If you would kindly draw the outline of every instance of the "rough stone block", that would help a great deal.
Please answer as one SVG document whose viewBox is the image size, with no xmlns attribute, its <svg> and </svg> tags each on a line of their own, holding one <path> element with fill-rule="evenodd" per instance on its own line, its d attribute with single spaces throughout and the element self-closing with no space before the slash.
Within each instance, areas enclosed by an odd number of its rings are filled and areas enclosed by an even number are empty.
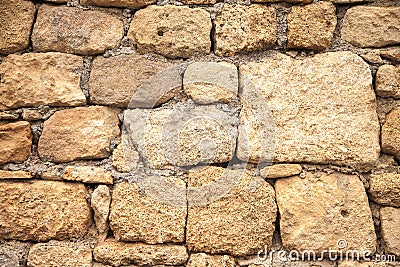
<svg viewBox="0 0 400 267">
<path fill-rule="evenodd" d="M 382 127 L 381 134 L 381 141 L 382 151 L 391 155 L 395 156 L 398 161 L 400 158 L 400 107 L 396 107 L 387 114 L 385 118 L 385 122 Z"/>
<path fill-rule="evenodd" d="M 157 2 L 157 0 L 81 0 L 79 4 L 88 5 L 93 5 L 111 7 L 121 7 L 140 8 Z"/>
<path fill-rule="evenodd" d="M 210 255 L 203 253 L 199 253 L 197 254 L 191 254 L 188 262 L 186 266 L 189 267 L 233 267 L 237 266 L 234 258 L 228 255 Z"/>
<path fill-rule="evenodd" d="M 260 170 L 260 173 L 261 177 L 271 179 L 294 176 L 301 173 L 302 169 L 301 165 L 297 164 L 273 164 L 275 165 L 265 167 Z"/>
<path fill-rule="evenodd" d="M 386 65 L 382 65 L 384 66 L 380 66 L 376 74 L 376 94 L 382 97 L 387 97 L 400 98 L 400 66 Z"/>
<path fill-rule="evenodd" d="M 384 207 L 380 209 L 381 228 L 384 248 L 386 254 L 394 254 L 400 258 L 400 239 L 398 238 L 400 234 L 400 208 Z"/>
<path fill-rule="evenodd" d="M 73 181 L 77 181 L 85 183 L 96 183 L 109 184 L 113 184 L 113 179 L 111 173 L 111 171 L 107 171 L 100 167 L 88 166 L 67 166 L 64 170 L 64 174 L 63 179 L 66 180 Z"/>
<path fill-rule="evenodd" d="M 31 153 L 32 137 L 31 128 L 29 123 L 25 121 L 19 121 L 12 123 L 0 124 L 0 164 L 11 162 L 20 163 L 28 159 Z"/>
<path fill-rule="evenodd" d="M 369 188 L 369 192 L 373 200 L 378 203 L 382 205 L 387 205 L 391 206 L 400 207 L 400 174 L 386 173 L 382 174 L 373 174 L 370 176 L 369 183 L 370 187 Z"/>
</svg>

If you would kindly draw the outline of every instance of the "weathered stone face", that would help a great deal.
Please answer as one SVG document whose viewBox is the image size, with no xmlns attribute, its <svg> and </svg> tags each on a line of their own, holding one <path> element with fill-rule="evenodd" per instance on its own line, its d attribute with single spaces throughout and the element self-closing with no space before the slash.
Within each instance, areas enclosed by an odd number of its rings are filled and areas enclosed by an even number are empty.
<svg viewBox="0 0 400 267">
<path fill-rule="evenodd" d="M 386 254 L 394 254 L 400 257 L 400 239 L 399 241 L 400 230 L 399 226 L 400 222 L 400 208 L 384 207 L 380 209 L 381 228 L 382 230 L 383 244 Z"/>
<path fill-rule="evenodd" d="M 14 162 L 19 163 L 24 161 L 28 159 L 31 153 L 32 137 L 31 128 L 29 123 L 25 121 L 19 121 L 19 122 L 0 124 L 0 164 L 10 162 Z"/>
<path fill-rule="evenodd" d="M 0 180 L 5 179 L 28 179 L 32 178 L 32 176 L 29 172 L 23 171 L 10 171 L 0 170 Z"/>
<path fill-rule="evenodd" d="M 91 55 L 101 53 L 108 49 L 114 48 L 118 46 L 124 34 L 122 21 L 111 15 L 99 11 L 85 10 L 73 7 L 57 6 L 41 5 L 38 11 L 38 15 L 32 35 L 33 50 L 42 52 L 55 51 L 69 53 L 73 53 L 81 55 Z"/>
<path fill-rule="evenodd" d="M 90 208 L 86 200 L 87 192 L 83 184 L 69 184 L 60 182 L 44 181 L 34 181 L 30 182 L 0 182 L 0 208 L 2 211 L 0 214 L 0 238 L 7 239 L 41 241 L 46 241 L 52 239 L 57 239 L 62 240 L 74 237 L 81 237 L 86 234 L 88 228 L 91 224 Z"/>
<path fill-rule="evenodd" d="M 273 164 L 275 165 L 265 167 L 260 170 L 260 173 L 261 177 L 271 179 L 277 178 L 288 177 L 300 174 L 302 170 L 302 169 L 301 165 L 297 164 Z"/>
<path fill-rule="evenodd" d="M 240 74 L 243 91 L 241 98 L 243 105 L 241 113 L 237 155 L 239 159 L 245 160 L 249 158 L 250 162 L 268 161 L 272 158 L 277 162 L 307 162 L 323 164 L 330 163 L 341 165 L 371 165 L 379 156 L 379 125 L 376 112 L 376 105 L 370 70 L 367 64 L 356 55 L 349 52 L 338 52 L 321 54 L 302 60 L 296 60 L 281 54 L 266 59 L 258 63 L 252 62 L 240 66 Z M 261 114 L 267 113 L 266 118 L 260 119 Z M 265 142 L 274 142 L 274 144 L 265 144 Z"/>
<path fill-rule="evenodd" d="M 64 170 L 64 174 L 63 179 L 66 180 L 73 181 L 77 181 L 85 183 L 96 183 L 109 184 L 113 184 L 113 179 L 110 171 L 107 171 L 100 167 L 88 166 L 67 166 Z"/>
<path fill-rule="evenodd" d="M 123 135 L 121 144 L 120 144 L 114 149 L 112 157 L 112 164 L 115 169 L 119 172 L 129 172 L 137 168 L 138 165 L 140 160 L 139 154 L 134 148 L 130 146 L 128 141 L 125 135 Z"/>
<path fill-rule="evenodd" d="M 96 261 L 113 266 L 117 266 L 133 264 L 140 266 L 168 265 L 166 266 L 184 265 L 188 258 L 186 247 L 181 245 L 173 245 L 169 244 L 151 245 L 140 243 L 127 243 L 117 242 L 113 240 L 108 240 L 105 242 L 97 245 L 94 250 L 94 257 Z"/>
<path fill-rule="evenodd" d="M 400 66 L 386 65 L 382 65 L 384 66 L 380 66 L 376 74 L 376 91 L 379 96 L 383 97 L 387 97 L 400 98 Z"/>
<path fill-rule="evenodd" d="M 304 4 L 311 3 L 314 1 L 312 0 L 284 0 L 284 2 L 298 4 Z M 282 2 L 282 0 L 255 0 L 257 1 L 253 1 L 251 2 L 262 3 L 271 3 Z"/>
<path fill-rule="evenodd" d="M 186 209 L 185 183 L 176 178 L 177 186 L 181 186 L 183 193 L 180 200 L 182 205 L 177 204 L 177 206 L 162 202 L 141 188 L 136 184 L 120 183 L 115 186 L 113 191 L 110 215 L 110 226 L 117 240 L 126 241 L 142 241 L 151 244 L 170 242 L 183 242 L 186 216 Z M 149 181 L 157 178 L 149 177 Z"/>
<path fill-rule="evenodd" d="M 349 9 L 346 13 L 343 22 L 343 26 L 341 31 L 341 35 L 344 40 L 358 47 L 382 47 L 388 45 L 392 45 L 400 43 L 400 7 L 379 7 L 357 6 Z"/>
<path fill-rule="evenodd" d="M 94 212 L 94 219 L 98 232 L 101 238 L 99 239 L 104 240 L 107 236 L 109 228 L 108 221 L 109 211 L 110 209 L 111 197 L 109 188 L 105 185 L 100 185 L 93 191 L 91 201 L 91 206 Z"/>
<path fill-rule="evenodd" d="M 71 106 L 86 105 L 86 100 L 85 96 L 80 88 L 80 78 L 79 69 L 83 67 L 83 63 L 82 58 L 73 55 L 52 52 L 48 53 L 28 53 L 20 55 L 10 55 L 4 59 L 0 66 L 0 74 L 1 78 L 0 87 L 0 110 L 24 107 L 45 105 L 54 106 Z"/>
<path fill-rule="evenodd" d="M 191 8 L 180 6 L 167 5 L 165 6 L 150 6 L 136 12 L 130 26 L 128 36 L 136 45 L 139 52 L 144 53 L 154 52 L 169 58 L 188 58 L 196 54 L 209 54 L 211 45 L 210 34 L 212 25 L 210 15 L 207 11 L 199 8 Z"/>
<path fill-rule="evenodd" d="M 373 200 L 378 203 L 383 205 L 387 205 L 391 206 L 400 207 L 400 197 L 399 199 L 400 191 L 400 174 L 386 173 L 382 174 L 373 174 L 370 176 L 369 183 L 370 186 L 369 191 Z"/>
<path fill-rule="evenodd" d="M 330 47 L 337 22 L 335 6 L 329 2 L 318 2 L 316 3 L 304 6 L 293 6 L 287 18 L 288 30 L 287 29 L 288 41 L 287 48 L 293 48 L 310 49 L 321 50 Z"/>
<path fill-rule="evenodd" d="M 189 267 L 222 267 L 220 266 L 229 267 L 233 267 L 237 266 L 234 258 L 230 256 L 226 255 L 208 255 L 204 253 L 198 253 L 196 254 L 191 254 L 188 262 L 186 266 Z"/>
<path fill-rule="evenodd" d="M 79 3 L 85 5 L 94 5 L 110 7 L 123 7 L 138 8 L 146 6 L 158 2 L 155 0 L 83 0 Z"/>
<path fill-rule="evenodd" d="M 0 4 L 0 53 L 5 54 L 12 53 L 28 48 L 29 44 L 30 33 L 34 19 L 35 9 L 33 2 L 22 0 L 10 0 L 8 1 L 2 1 Z"/>
<path fill-rule="evenodd" d="M 389 154 L 394 155 L 399 161 L 400 157 L 400 119 L 399 121 L 400 115 L 400 108 L 396 107 L 387 114 L 385 120 L 387 121 L 382 125 L 381 136 L 381 141 L 382 151 Z"/>
<path fill-rule="evenodd" d="M 277 201 L 281 218 L 280 222 L 282 242 L 285 248 L 299 251 L 308 250 L 314 250 L 317 254 L 321 254 L 323 250 L 334 249 L 339 249 L 338 241 L 342 239 L 346 240 L 347 244 L 343 251 L 351 250 L 375 252 L 376 237 L 367 195 L 362 182 L 356 175 L 347 175 L 339 173 L 328 174 L 318 172 L 314 174 L 309 173 L 306 178 L 302 179 L 298 176 L 277 180 L 275 186 Z"/>
<path fill-rule="evenodd" d="M 92 267 L 92 251 L 89 246 L 73 242 L 58 242 L 52 241 L 48 243 L 41 243 L 33 245 L 30 250 L 28 260 L 28 267 L 40 267 L 44 264 L 49 267 L 68 266 L 73 266 Z"/>
<path fill-rule="evenodd" d="M 255 5 L 245 6 L 241 5 L 233 6 L 225 4 L 223 9 L 216 15 L 215 22 L 215 32 L 214 36 L 215 44 L 215 53 L 219 56 L 232 56 L 236 53 L 243 51 L 253 51 L 273 46 L 276 40 L 276 16 L 274 8 L 261 5 Z"/>
<path fill-rule="evenodd" d="M 275 200 L 275 193 L 272 187 L 267 183 L 252 176 L 244 170 L 240 171 L 228 170 L 216 167 L 209 167 L 202 170 L 195 170 L 189 173 L 188 182 L 189 189 L 188 194 L 188 202 L 189 206 L 187 228 L 187 237 L 186 241 L 190 252 L 204 252 L 213 254 L 218 253 L 225 253 L 236 256 L 241 256 L 255 254 L 266 246 L 270 247 L 274 230 L 277 210 Z M 219 179 L 223 179 L 222 183 L 226 180 L 230 182 L 232 188 L 228 188 L 225 195 L 205 205 L 195 206 L 198 201 L 198 194 L 193 189 L 205 186 Z M 204 196 L 206 200 L 207 195 Z"/>
<path fill-rule="evenodd" d="M 85 107 L 69 109 L 58 111 L 44 123 L 44 128 L 39 143 L 38 149 L 40 157 L 56 162 L 67 162 L 79 159 L 96 159 L 108 157 L 110 154 L 110 141 L 114 138 L 119 135 L 118 119 L 117 115 L 120 110 L 97 106 L 91 107 Z"/>
</svg>

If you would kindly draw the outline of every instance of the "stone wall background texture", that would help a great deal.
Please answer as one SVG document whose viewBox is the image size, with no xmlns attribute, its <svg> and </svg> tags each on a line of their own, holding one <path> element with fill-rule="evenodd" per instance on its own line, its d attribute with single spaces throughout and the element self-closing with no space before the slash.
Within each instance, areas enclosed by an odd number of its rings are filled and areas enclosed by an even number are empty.
<svg viewBox="0 0 400 267">
<path fill-rule="evenodd" d="M 0 0 L 0 266 L 12 267 L 21 266 L 186 266 L 190 267 L 245 266 L 400 266 L 396 263 L 351 261 L 330 258 L 322 252 L 328 249 L 365 250 L 378 255 L 391 255 L 400 260 L 400 39 L 400 2 L 396 0 L 243 0 L 222 2 L 218 0 L 50 0 L 46 1 Z M 256 255 L 264 249 L 311 250 L 324 257 L 323 261 L 282 260 L 275 255 L 262 263 Z"/>
</svg>

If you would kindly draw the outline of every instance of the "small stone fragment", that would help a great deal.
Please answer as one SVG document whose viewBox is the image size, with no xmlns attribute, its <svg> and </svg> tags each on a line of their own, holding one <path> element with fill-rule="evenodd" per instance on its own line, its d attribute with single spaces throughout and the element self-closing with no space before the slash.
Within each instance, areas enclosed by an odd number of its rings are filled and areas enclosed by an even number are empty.
<svg viewBox="0 0 400 267">
<path fill-rule="evenodd" d="M 64 175 L 63 178 L 64 180 L 77 181 L 85 183 L 94 183 L 113 184 L 113 179 L 111 173 L 111 171 L 107 171 L 100 167 L 88 166 L 67 166 L 64 171 Z"/>
<path fill-rule="evenodd" d="M 0 112 L 0 120 L 18 120 L 19 116 L 18 114 L 10 112 Z"/>
<path fill-rule="evenodd" d="M 95 106 L 83 107 L 69 109 L 58 111 L 47 120 L 44 124 L 43 132 L 39 141 L 38 151 L 41 158 L 48 159 L 54 162 L 69 162 L 78 159 L 99 159 L 108 157 L 110 154 L 110 141 L 118 136 L 120 132 L 118 125 L 119 123 L 117 115 L 119 110 L 106 107 Z"/>
<path fill-rule="evenodd" d="M 398 161 L 400 158 L 400 107 L 396 107 L 390 111 L 386 116 L 385 120 L 387 121 L 382 125 L 381 135 L 381 141 L 382 151 L 389 154 L 393 155 Z"/>
<path fill-rule="evenodd" d="M 213 5 L 218 2 L 216 1 L 218 0 L 182 0 L 181 2 L 185 4 L 186 5 Z"/>
<path fill-rule="evenodd" d="M 203 253 L 199 253 L 197 254 L 191 254 L 189 258 L 189 260 L 186 266 L 189 267 L 233 267 L 237 266 L 235 260 L 232 256 L 226 255 L 210 255 Z"/>
<path fill-rule="evenodd" d="M 20 266 L 18 256 L 12 250 L 6 249 L 0 247 L 0 266 L 5 267 L 11 267 Z"/>
<path fill-rule="evenodd" d="M 89 246 L 73 242 L 64 242 L 52 241 L 48 243 L 42 243 L 36 244 L 32 246 L 29 252 L 28 263 L 28 267 L 40 267 L 44 266 L 49 267 L 71 266 L 82 267 L 92 267 L 92 251 Z"/>
<path fill-rule="evenodd" d="M 400 7 L 384 7 L 362 6 L 356 6 L 349 9 L 346 13 L 343 20 L 343 25 L 341 31 L 341 35 L 344 40 L 358 47 L 381 47 L 400 43 Z"/>
<path fill-rule="evenodd" d="M 188 255 L 185 246 L 181 245 L 162 244 L 156 245 L 150 245 L 142 243 L 129 243 L 117 242 L 111 239 L 97 245 L 94 250 L 94 259 L 98 262 L 111 265 L 117 267 L 117 266 L 133 264 L 140 266 L 168 265 L 185 265 L 188 258 Z"/>
<path fill-rule="evenodd" d="M 82 55 L 92 55 L 101 53 L 108 49 L 116 48 L 122 39 L 124 33 L 123 28 L 123 22 L 117 18 L 101 11 L 85 10 L 75 7 L 40 5 L 37 18 L 32 35 L 32 44 L 35 51 L 45 52 L 50 51 L 57 51 L 67 53 L 72 53 Z"/>
<path fill-rule="evenodd" d="M 396 48 L 389 50 L 385 51 L 381 51 L 381 53 L 380 53 L 382 57 L 387 59 L 395 61 L 399 63 L 400 63 L 400 48 Z"/>
<path fill-rule="evenodd" d="M 386 254 L 394 254 L 400 257 L 400 239 L 398 238 L 400 234 L 400 208 L 384 207 L 380 209 L 381 229 L 382 232 L 383 244 Z"/>
<path fill-rule="evenodd" d="M 212 25 L 210 15 L 207 11 L 199 8 L 189 8 L 185 6 L 178 6 L 172 5 L 158 6 L 152 5 L 138 11 L 135 14 L 129 29 L 128 36 L 137 47 L 138 51 L 142 53 L 148 53 L 152 52 L 157 53 L 169 58 L 189 58 L 196 54 L 209 54 L 211 45 L 210 34 Z"/>
<path fill-rule="evenodd" d="M 29 172 L 23 171 L 12 171 L 0 170 L 0 180 L 3 179 L 28 179 L 32 178 L 32 176 Z"/>
<path fill-rule="evenodd" d="M 384 63 L 380 55 L 379 51 L 371 51 L 363 55 L 360 55 L 364 60 L 370 63 L 377 64 L 382 64 Z"/>
<path fill-rule="evenodd" d="M 330 0 L 331 2 L 339 4 L 349 4 L 358 3 L 367 2 L 370 0 Z"/>
<path fill-rule="evenodd" d="M 0 216 L 0 238 L 5 239 L 41 241 L 56 239 L 60 240 L 84 236 L 91 224 L 91 219 L 90 208 L 86 200 L 87 192 L 83 184 L 46 181 L 37 180 L 30 182 L 0 182 Z"/>
<path fill-rule="evenodd" d="M 22 118 L 27 121 L 35 121 L 40 120 L 44 117 L 43 116 L 38 110 L 32 109 L 28 109 L 24 108 L 22 112 Z"/>
<path fill-rule="evenodd" d="M 250 2 L 259 3 L 271 3 L 284 2 L 298 4 L 306 4 L 311 3 L 314 1 L 312 0 L 282 0 L 284 1 L 280 0 L 254 0 Z"/>
<path fill-rule="evenodd" d="M 146 6 L 157 2 L 157 0 L 81 0 L 79 4 L 88 5 L 93 5 L 109 7 L 121 7 L 138 8 Z"/>
<path fill-rule="evenodd" d="M 382 205 L 387 205 L 391 206 L 400 207 L 400 174 L 385 173 L 383 174 L 371 174 L 369 181 L 369 186 L 370 184 L 369 191 L 371 196 L 374 201 Z"/>
<path fill-rule="evenodd" d="M 0 1 L 0 54 L 7 54 L 12 53 L 28 48 L 31 29 L 33 24 L 35 12 L 35 8 L 34 4 L 30 1 L 20 0 L 10 0 L 6 1 Z"/>
<path fill-rule="evenodd" d="M 333 37 L 337 22 L 335 6 L 329 2 L 318 2 L 313 4 L 302 6 L 293 6 L 291 11 L 288 15 L 287 19 L 288 29 L 287 33 L 288 39 L 287 48 L 293 48 L 322 50 L 329 47 L 332 43 Z"/>
<path fill-rule="evenodd" d="M 217 63 L 211 62 L 194 62 L 188 66 L 184 74 L 183 87 L 185 93 L 198 103 L 203 104 L 209 104 L 217 102 L 222 102 L 227 103 L 237 98 L 238 92 L 238 72 L 235 65 L 224 62 Z"/>
<path fill-rule="evenodd" d="M 106 239 L 109 228 L 108 223 L 109 210 L 110 210 L 111 197 L 109 188 L 105 185 L 100 185 L 93 191 L 91 201 L 91 206 L 94 211 L 94 218 L 95 224 L 99 234 L 101 240 L 103 241 Z"/>
<path fill-rule="evenodd" d="M 64 54 L 56 52 L 50 52 L 48 53 L 27 53 L 20 55 L 10 55 L 5 58 L 0 66 L 0 74 L 1 78 L 0 89 L 0 110 L 10 109 L 24 107 L 36 107 L 41 105 L 56 106 L 77 106 L 86 104 L 86 99 L 80 87 L 80 77 L 79 68 L 83 68 L 83 63 L 82 58 L 74 55 Z"/>
<path fill-rule="evenodd" d="M 20 121 L 12 123 L 0 124 L 0 164 L 10 162 L 19 163 L 23 162 L 28 159 L 31 153 L 32 137 L 31 128 L 29 123 L 25 121 Z"/>
<path fill-rule="evenodd" d="M 128 141 L 125 135 L 122 135 L 122 143 L 118 145 L 116 149 L 114 149 L 112 159 L 112 163 L 114 168 L 119 172 L 124 172 L 122 173 L 130 172 L 137 168 L 140 160 L 139 153 L 130 146 Z"/>
<path fill-rule="evenodd" d="M 384 66 L 380 66 L 377 72 L 376 77 L 376 91 L 379 96 L 383 97 L 387 97 L 400 98 L 400 64 L 399 66 L 387 65 L 382 65 Z"/>
<path fill-rule="evenodd" d="M 248 6 L 240 5 L 233 6 L 228 4 L 225 4 L 222 10 L 216 15 L 215 22 L 215 32 L 214 36 L 215 44 L 215 54 L 218 56 L 232 56 L 236 53 L 241 52 L 248 52 L 270 47 L 273 46 L 276 40 L 276 18 L 275 9 L 272 7 L 260 5 L 252 5 Z"/>
<path fill-rule="evenodd" d="M 300 174 L 302 172 L 302 168 L 301 165 L 297 164 L 273 164 L 275 165 L 265 167 L 260 170 L 260 173 L 261 177 L 271 179 L 286 177 L 288 177 Z"/>
</svg>

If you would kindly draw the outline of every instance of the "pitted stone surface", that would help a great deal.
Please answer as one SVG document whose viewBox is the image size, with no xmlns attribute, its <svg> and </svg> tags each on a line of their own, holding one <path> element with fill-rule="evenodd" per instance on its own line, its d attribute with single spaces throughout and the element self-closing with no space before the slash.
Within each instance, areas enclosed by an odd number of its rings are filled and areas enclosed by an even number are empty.
<svg viewBox="0 0 400 267">
<path fill-rule="evenodd" d="M 384 66 L 380 66 L 376 74 L 376 89 L 377 95 L 381 96 L 382 97 L 387 97 L 400 98 L 400 66 L 386 65 L 382 65 Z"/>
<path fill-rule="evenodd" d="M 387 205 L 391 206 L 400 207 L 400 174 L 388 173 L 384 173 L 382 174 L 373 174 L 370 176 L 369 183 L 370 187 L 369 188 L 369 192 L 373 200 L 378 203 L 382 205 Z"/>
<path fill-rule="evenodd" d="M 28 159 L 31 153 L 32 138 L 32 134 L 29 122 L 23 121 L 19 121 L 17 122 L 0 124 L 0 164 L 11 162 L 20 163 Z"/>
<path fill-rule="evenodd" d="M 382 151 L 389 154 L 395 156 L 399 161 L 400 157 L 400 108 L 396 107 L 387 114 L 385 118 L 385 122 L 382 127 L 381 134 L 381 141 Z"/>
<path fill-rule="evenodd" d="M 385 251 L 386 255 L 392 254 L 396 255 L 400 258 L 400 241 L 398 237 L 400 234 L 400 226 L 399 228 L 400 220 L 400 208 L 384 207 L 380 209 L 381 228 L 383 240 L 383 244 Z"/>
<path fill-rule="evenodd" d="M 158 2 L 155 0 L 81 0 L 79 4 L 88 5 L 94 5 L 110 7 L 123 7 L 138 8 L 146 6 Z"/>
<path fill-rule="evenodd" d="M 235 260 L 232 256 L 226 255 L 210 255 L 203 253 L 198 253 L 196 254 L 191 254 L 188 262 L 186 266 L 189 267 L 222 267 L 220 266 L 227 267 L 233 267 L 237 266 Z"/>
</svg>

